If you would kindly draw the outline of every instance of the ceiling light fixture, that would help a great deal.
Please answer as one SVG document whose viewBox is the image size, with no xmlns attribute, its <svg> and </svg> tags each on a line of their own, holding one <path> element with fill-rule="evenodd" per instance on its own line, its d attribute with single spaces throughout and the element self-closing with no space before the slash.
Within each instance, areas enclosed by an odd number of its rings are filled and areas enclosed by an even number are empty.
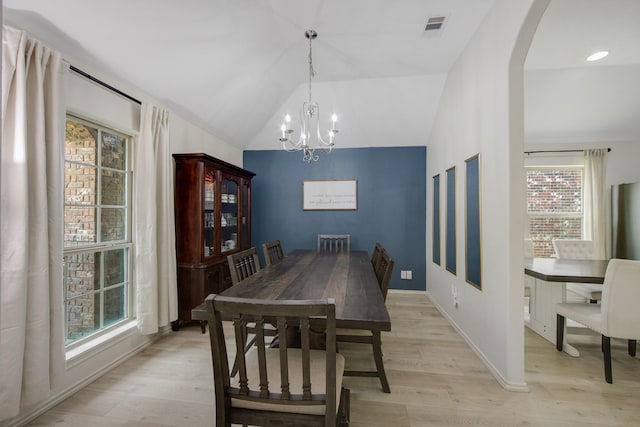
<svg viewBox="0 0 640 427">
<path fill-rule="evenodd" d="M 311 90 L 312 82 L 312 78 L 315 74 L 313 67 L 312 56 L 312 41 L 317 37 L 317 33 L 313 30 L 309 30 L 305 32 L 305 36 L 309 41 L 309 49 L 308 60 L 309 66 L 308 101 L 303 102 L 300 112 L 300 134 L 297 142 L 294 143 L 290 138 L 293 131 L 291 127 L 291 116 L 286 114 L 280 129 L 281 133 L 280 140 L 285 151 L 303 151 L 303 159 L 305 162 L 318 161 L 319 157 L 315 150 L 319 150 L 328 154 L 334 146 L 335 137 L 338 132 L 336 126 L 337 116 L 334 112 L 331 117 L 331 127 L 327 134 L 328 140 L 322 139 L 319 120 L 320 110 L 318 103 L 312 100 Z"/>
<path fill-rule="evenodd" d="M 607 56 L 610 53 L 607 51 L 600 51 L 595 53 L 594 53 L 588 57 L 587 56 L 587 61 L 591 62 L 600 60 L 601 59 Z"/>
</svg>

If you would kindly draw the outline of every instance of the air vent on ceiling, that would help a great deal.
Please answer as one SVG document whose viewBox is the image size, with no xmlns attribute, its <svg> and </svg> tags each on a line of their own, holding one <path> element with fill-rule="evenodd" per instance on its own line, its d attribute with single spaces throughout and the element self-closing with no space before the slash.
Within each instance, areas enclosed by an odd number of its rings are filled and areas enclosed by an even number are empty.
<svg viewBox="0 0 640 427">
<path fill-rule="evenodd" d="M 426 23 L 425 31 L 435 31 L 442 30 L 443 27 L 445 22 L 445 16 L 435 16 L 437 17 L 432 17 L 428 18 L 427 25 Z"/>
</svg>

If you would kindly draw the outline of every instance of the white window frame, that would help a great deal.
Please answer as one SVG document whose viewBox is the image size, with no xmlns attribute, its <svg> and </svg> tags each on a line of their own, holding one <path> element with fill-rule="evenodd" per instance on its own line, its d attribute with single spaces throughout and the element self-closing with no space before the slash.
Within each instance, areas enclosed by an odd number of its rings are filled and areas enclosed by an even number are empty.
<svg viewBox="0 0 640 427">
<path fill-rule="evenodd" d="M 84 243 L 79 245 L 63 248 L 63 258 L 69 255 L 92 254 L 102 254 L 109 251 L 123 249 L 127 252 L 124 264 L 124 285 L 119 284 L 105 288 L 101 285 L 104 278 L 104 269 L 101 269 L 100 286 L 98 290 L 91 293 L 104 295 L 107 290 L 121 286 L 125 286 L 125 302 L 124 307 L 125 313 L 124 318 L 104 327 L 104 297 L 101 297 L 100 310 L 101 327 L 88 335 L 67 343 L 68 325 L 67 300 L 66 295 L 67 291 L 66 274 L 63 278 L 63 305 L 65 324 L 64 330 L 65 342 L 65 349 L 68 354 L 78 354 L 80 350 L 91 347 L 91 341 L 102 342 L 107 337 L 112 336 L 115 331 L 130 329 L 131 325 L 126 325 L 135 319 L 134 289 L 133 276 L 133 243 L 132 239 L 133 195 L 133 154 L 134 136 L 108 125 L 92 119 L 88 119 L 68 111 L 64 121 L 70 120 L 81 123 L 99 130 L 119 135 L 126 138 L 125 188 L 126 196 L 125 208 L 126 218 L 124 225 L 124 239 L 115 241 L 101 242 L 101 209 L 111 207 L 101 203 L 102 181 L 102 170 L 113 170 L 101 166 L 100 138 L 98 138 L 96 150 L 96 202 L 94 206 L 96 210 L 96 242 Z M 66 155 L 62 162 L 67 162 Z M 63 201 L 65 209 L 68 204 Z M 117 173 L 123 173 L 119 169 Z"/>
</svg>

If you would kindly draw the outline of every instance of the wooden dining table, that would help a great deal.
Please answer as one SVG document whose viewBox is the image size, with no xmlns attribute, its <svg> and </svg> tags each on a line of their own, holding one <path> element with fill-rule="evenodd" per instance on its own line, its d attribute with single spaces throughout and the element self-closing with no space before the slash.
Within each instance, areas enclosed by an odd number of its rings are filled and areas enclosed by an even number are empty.
<svg viewBox="0 0 640 427">
<path fill-rule="evenodd" d="M 370 331 L 373 337 L 373 348 L 377 371 L 345 371 L 345 375 L 379 377 L 385 392 L 390 390 L 382 362 L 381 331 L 391 331 L 391 321 L 367 251 L 356 251 L 336 253 L 324 253 L 313 250 L 298 249 L 287 255 L 279 262 L 264 268 L 233 286 L 223 291 L 221 295 L 236 297 L 273 300 L 305 300 L 334 298 L 336 307 L 336 326 L 340 328 Z M 204 304 L 192 309 L 192 320 L 207 321 L 207 313 Z"/>
</svg>

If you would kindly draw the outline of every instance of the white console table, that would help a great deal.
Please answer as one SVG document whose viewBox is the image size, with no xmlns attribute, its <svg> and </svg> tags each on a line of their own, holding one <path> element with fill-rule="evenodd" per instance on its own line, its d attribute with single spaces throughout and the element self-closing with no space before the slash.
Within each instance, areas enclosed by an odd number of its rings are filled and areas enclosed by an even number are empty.
<svg viewBox="0 0 640 427">
<path fill-rule="evenodd" d="M 526 325 L 555 345 L 556 339 L 556 317 L 555 304 L 564 301 L 566 297 L 566 283 L 603 283 L 608 260 L 581 260 L 546 258 L 526 258 L 524 262 L 525 275 L 530 276 L 525 278 L 530 280 L 530 318 Z M 563 350 L 573 356 L 579 356 L 577 349 L 566 343 L 566 337 Z"/>
</svg>

